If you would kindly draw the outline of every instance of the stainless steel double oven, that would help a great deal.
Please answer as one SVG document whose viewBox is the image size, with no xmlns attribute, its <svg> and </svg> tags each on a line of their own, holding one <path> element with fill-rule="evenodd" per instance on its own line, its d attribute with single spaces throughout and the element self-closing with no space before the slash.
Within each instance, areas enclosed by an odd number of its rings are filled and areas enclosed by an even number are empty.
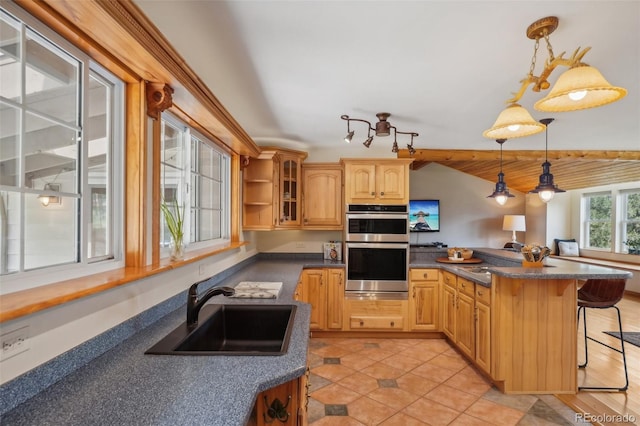
<svg viewBox="0 0 640 426">
<path fill-rule="evenodd" d="M 408 209 L 406 205 L 347 205 L 345 232 L 346 294 L 346 298 L 403 299 L 407 299 L 408 289 L 409 246 L 409 224 Z"/>
</svg>

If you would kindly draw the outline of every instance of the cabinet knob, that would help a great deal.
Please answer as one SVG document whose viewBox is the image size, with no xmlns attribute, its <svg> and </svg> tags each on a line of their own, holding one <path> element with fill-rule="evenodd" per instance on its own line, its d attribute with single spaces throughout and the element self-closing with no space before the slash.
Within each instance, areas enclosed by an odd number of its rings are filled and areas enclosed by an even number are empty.
<svg viewBox="0 0 640 426">
<path fill-rule="evenodd" d="M 374 196 L 375 196 L 375 192 L 371 192 L 371 195 Z"/>
<path fill-rule="evenodd" d="M 384 192 L 382 190 L 380 193 L 381 196 L 384 196 Z"/>
<path fill-rule="evenodd" d="M 361 327 L 364 326 L 364 321 L 362 320 L 361 319 L 359 323 Z"/>
<path fill-rule="evenodd" d="M 477 294 L 480 296 L 484 295 L 483 294 L 483 292 L 481 291 L 477 291 Z"/>
<path fill-rule="evenodd" d="M 390 323 L 391 327 L 394 327 L 395 325 L 394 321 L 391 321 Z"/>
</svg>

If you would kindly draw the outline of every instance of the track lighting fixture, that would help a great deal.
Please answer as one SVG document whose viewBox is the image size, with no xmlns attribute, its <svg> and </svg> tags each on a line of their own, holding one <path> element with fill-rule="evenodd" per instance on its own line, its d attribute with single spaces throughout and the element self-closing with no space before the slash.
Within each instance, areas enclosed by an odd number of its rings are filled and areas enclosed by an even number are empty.
<svg viewBox="0 0 640 426">
<path fill-rule="evenodd" d="M 483 133 L 485 137 L 493 139 L 508 139 L 532 135 L 544 131 L 544 126 L 534 120 L 526 109 L 518 104 L 529 85 L 533 84 L 532 91 L 537 92 L 548 89 L 550 85 L 547 79 L 557 66 L 561 65 L 570 68 L 560 76 L 548 95 L 534 104 L 534 108 L 539 111 L 556 112 L 574 111 L 582 109 L 598 107 L 622 99 L 627 93 L 627 89 L 612 86 L 597 69 L 582 62 L 582 58 L 591 48 L 577 49 L 570 58 L 563 58 L 564 52 L 556 57 L 553 52 L 549 37 L 557 27 L 559 21 L 557 17 L 549 16 L 532 23 L 527 29 L 526 35 L 530 39 L 535 40 L 534 51 L 528 75 L 522 80 L 520 89 L 511 99 L 507 100 L 508 107 L 500 113 L 494 125 Z M 549 56 L 546 61 L 544 71 L 538 76 L 533 76 L 540 39 L 545 40 Z"/>
<path fill-rule="evenodd" d="M 494 198 L 499 205 L 504 205 L 508 198 L 516 197 L 514 195 L 509 193 L 506 183 L 504 181 L 504 174 L 502 170 L 503 159 L 502 154 L 502 147 L 506 139 L 497 139 L 496 142 L 500 144 L 500 171 L 498 175 L 498 182 L 496 183 L 494 192 L 486 198 Z"/>
<path fill-rule="evenodd" d="M 543 171 L 539 178 L 539 184 L 532 190 L 528 193 L 537 193 L 541 200 L 546 203 L 553 199 L 555 193 L 561 193 L 566 191 L 558 188 L 554 181 L 553 176 L 550 172 L 550 167 L 551 165 L 548 161 L 548 125 L 555 120 L 552 118 L 548 118 L 540 120 L 545 126 L 545 161 L 542 165 Z"/>
<path fill-rule="evenodd" d="M 397 140 L 397 134 L 411 135 L 411 142 L 407 145 L 410 155 L 414 155 L 416 151 L 413 147 L 413 138 L 418 136 L 418 133 L 412 132 L 405 132 L 397 131 L 396 127 L 387 121 L 391 114 L 384 112 L 376 114 L 379 121 L 376 123 L 375 127 L 368 121 L 363 119 L 351 118 L 347 115 L 342 115 L 341 119 L 346 120 L 348 125 L 348 133 L 344 140 L 350 144 L 355 132 L 350 130 L 350 122 L 354 121 L 366 123 L 368 127 L 368 137 L 362 144 L 369 149 L 373 141 L 373 136 L 371 135 L 371 131 L 375 131 L 375 136 L 389 136 L 393 129 L 394 138 L 394 142 L 392 146 L 392 152 L 396 154 L 399 150 Z"/>
</svg>

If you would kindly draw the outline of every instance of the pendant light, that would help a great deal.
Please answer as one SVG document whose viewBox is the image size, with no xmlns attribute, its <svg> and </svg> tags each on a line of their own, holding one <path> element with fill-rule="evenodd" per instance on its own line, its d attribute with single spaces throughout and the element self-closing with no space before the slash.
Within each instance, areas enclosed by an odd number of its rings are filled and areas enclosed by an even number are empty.
<svg viewBox="0 0 640 426">
<path fill-rule="evenodd" d="M 552 118 L 547 118 L 539 121 L 544 124 L 546 128 L 545 133 L 545 161 L 542 165 L 543 171 L 539 178 L 539 184 L 532 190 L 528 193 L 537 193 L 541 200 L 546 203 L 553 199 L 555 193 L 561 193 L 566 191 L 558 188 L 556 184 L 554 184 L 553 176 L 550 172 L 550 167 L 551 165 L 548 161 L 548 125 L 555 120 Z"/>
<path fill-rule="evenodd" d="M 504 205 L 508 198 L 516 197 L 514 195 L 509 193 L 506 183 L 504 181 L 504 175 L 502 171 L 502 165 L 503 161 L 502 152 L 502 147 L 506 139 L 497 139 L 496 142 L 500 144 L 500 171 L 498 175 L 498 182 L 496 183 L 494 192 L 486 198 L 494 198 L 499 205 Z"/>
</svg>

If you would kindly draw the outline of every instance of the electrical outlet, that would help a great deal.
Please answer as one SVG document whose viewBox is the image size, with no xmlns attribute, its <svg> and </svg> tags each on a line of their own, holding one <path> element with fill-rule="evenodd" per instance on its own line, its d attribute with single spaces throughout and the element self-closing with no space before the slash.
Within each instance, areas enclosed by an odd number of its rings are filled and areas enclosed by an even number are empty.
<svg viewBox="0 0 640 426">
<path fill-rule="evenodd" d="M 296 242 L 295 247 L 298 248 L 305 248 L 305 243 L 303 242 Z"/>
<path fill-rule="evenodd" d="M 30 345 L 29 336 L 29 326 L 25 326 L 18 329 L 5 333 L 0 336 L 1 347 L 0 352 L 0 361 L 3 361 L 28 350 Z"/>
</svg>

